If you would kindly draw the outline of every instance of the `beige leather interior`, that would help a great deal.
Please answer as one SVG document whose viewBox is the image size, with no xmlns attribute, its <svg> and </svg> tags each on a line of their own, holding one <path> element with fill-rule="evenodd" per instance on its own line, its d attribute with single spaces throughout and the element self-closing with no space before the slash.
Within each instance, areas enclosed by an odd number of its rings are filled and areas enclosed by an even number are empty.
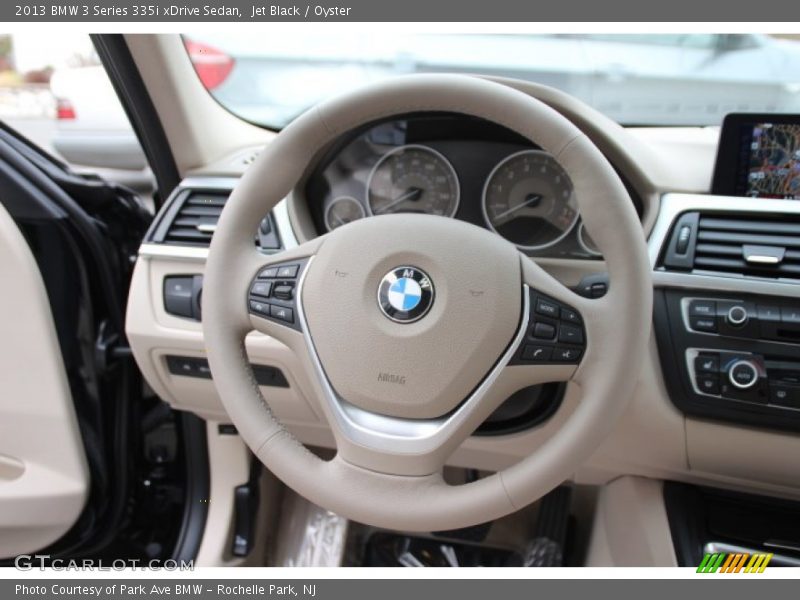
<svg viewBox="0 0 800 600">
<path fill-rule="evenodd" d="M 793 435 L 684 418 L 668 398 L 655 342 L 651 337 L 641 368 L 630 376 L 635 386 L 633 397 L 610 434 L 593 455 L 573 471 L 572 477 L 575 482 L 616 490 L 619 478 L 633 476 L 648 483 L 625 485 L 626 493 L 608 494 L 602 510 L 618 514 L 609 523 L 623 520 L 622 515 L 631 514 L 632 524 L 618 531 L 596 528 L 589 564 L 672 564 L 673 557 L 662 528 L 655 538 L 642 539 L 643 529 L 663 522 L 663 502 L 658 492 L 661 480 L 673 480 L 798 499 L 800 495 L 797 469 L 792 460 L 774 460 L 795 455 L 800 445 Z M 719 128 L 624 129 L 566 94 L 535 84 L 513 82 L 514 86 L 543 101 L 575 123 L 623 174 L 644 203 L 643 230 L 649 235 L 659 211 L 662 194 L 669 192 L 708 193 Z M 213 419 L 230 420 L 211 381 L 170 376 L 162 357 L 168 353 L 204 356 L 206 351 L 200 324 L 163 313 L 160 277 L 167 273 L 204 273 L 206 260 L 202 252 L 196 257 L 140 257 L 132 285 L 128 328 L 135 355 L 149 383 L 172 405 Z M 239 178 L 246 168 L 240 157 L 251 155 L 273 140 L 274 133 L 254 128 L 240 134 L 236 119 L 212 102 L 202 109 L 208 127 L 170 128 L 168 135 L 184 176 Z M 291 390 L 262 389 L 278 419 L 304 444 L 334 448 L 334 436 L 315 397 L 315 390 L 294 373 L 303 371 L 308 365 L 296 362 L 288 345 L 258 332 L 247 337 L 246 348 L 252 362 L 267 362 L 283 347 L 283 369 L 292 384 Z M 554 435 L 580 404 L 579 388 L 571 385 L 558 413 L 536 429 L 494 438 L 469 437 L 448 457 L 447 464 L 493 471 L 508 468 L 528 456 Z M 173 36 L 127 36 L 127 42 L 151 89 L 161 85 L 161 73 L 192 86 L 197 80 L 188 61 L 168 58 L 178 40 Z M 536 263 L 565 284 L 575 284 L 583 274 L 604 270 L 602 263 L 543 258 Z M 155 107 L 166 122 L 188 121 L 197 100 L 189 95 L 154 94 Z M 294 189 L 288 196 L 293 235 L 288 238 L 289 246 L 308 241 L 317 234 L 303 213 L 303 197 Z M 227 132 L 220 146 L 219 131 Z"/>
<path fill-rule="evenodd" d="M 38 267 L 26 241 L 7 211 L 0 204 L 0 274 L 5 283 L 0 299 L 0 330 L 4 333 L 0 342 L 0 495 L 0 559 L 40 549 L 57 540 L 73 525 L 82 510 L 88 494 L 88 469 L 47 294 Z"/>
</svg>

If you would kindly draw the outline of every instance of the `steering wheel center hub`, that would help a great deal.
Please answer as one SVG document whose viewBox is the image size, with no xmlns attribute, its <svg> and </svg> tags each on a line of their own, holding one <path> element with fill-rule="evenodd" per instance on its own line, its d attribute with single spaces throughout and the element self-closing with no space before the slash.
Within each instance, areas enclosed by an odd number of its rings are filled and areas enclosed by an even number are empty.
<svg viewBox="0 0 800 600">
<path fill-rule="evenodd" d="M 331 233 L 310 265 L 301 290 L 303 312 L 312 342 L 333 389 L 342 399 L 361 408 L 386 415 L 418 419 L 438 417 L 450 412 L 475 389 L 501 356 L 518 329 L 521 313 L 521 282 L 519 257 L 513 246 L 486 231 L 460 221 L 425 215 L 387 215 L 353 223 Z"/>
</svg>

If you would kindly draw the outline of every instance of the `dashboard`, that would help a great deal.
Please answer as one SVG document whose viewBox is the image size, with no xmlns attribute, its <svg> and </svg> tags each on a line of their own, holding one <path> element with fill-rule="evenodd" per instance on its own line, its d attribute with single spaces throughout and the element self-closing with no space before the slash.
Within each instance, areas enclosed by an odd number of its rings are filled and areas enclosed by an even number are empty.
<svg viewBox="0 0 800 600">
<path fill-rule="evenodd" d="M 354 132 L 340 140 L 322 157 L 307 179 L 303 196 L 318 234 L 322 234 L 355 220 L 394 213 L 423 213 L 462 220 L 490 230 L 511 242 L 529 256 L 587 259 L 599 259 L 601 255 L 582 225 L 572 184 L 569 177 L 554 157 L 516 134 L 498 125 L 474 118 L 447 114 L 419 114 L 378 123 Z M 641 203 L 634 201 L 641 216 Z"/>
<path fill-rule="evenodd" d="M 589 484 L 607 482 L 622 473 L 732 486 L 800 497 L 795 462 L 775 459 L 800 452 L 800 326 L 796 312 L 800 304 L 800 202 L 759 197 L 711 187 L 718 134 L 707 129 L 623 129 L 567 96 L 538 86 L 513 82 L 520 89 L 544 100 L 579 126 L 603 152 L 625 182 L 648 239 L 656 301 L 650 355 L 638 379 L 637 393 L 618 430 L 575 479 Z M 556 277 L 571 286 L 606 269 L 584 234 L 570 183 L 552 156 L 500 126 L 454 114 L 416 113 L 348 132 L 314 157 L 302 182 L 260 223 L 252 226 L 263 253 L 291 248 L 353 220 L 400 211 L 424 212 L 466 221 L 509 239 Z M 127 335 L 147 381 L 168 403 L 222 424 L 227 417 L 210 379 L 202 334 L 200 296 L 208 244 L 222 205 L 258 150 L 250 145 L 190 172 L 165 204 L 140 251 L 129 302 Z M 494 470 L 511 465 L 540 445 L 576 406 L 568 387 L 546 386 L 517 398 L 452 456 L 452 465 Z M 257 379 L 275 412 L 305 444 L 333 448 L 334 442 L 316 401 L 296 375 L 301 369 L 290 351 L 268 336 L 250 335 L 245 343 Z M 741 164 L 741 131 L 731 144 L 723 140 L 718 151 L 730 154 L 730 166 Z M 736 182 L 740 168 L 729 168 L 724 180 Z M 773 239 L 779 230 L 784 231 L 784 241 Z"/>
</svg>

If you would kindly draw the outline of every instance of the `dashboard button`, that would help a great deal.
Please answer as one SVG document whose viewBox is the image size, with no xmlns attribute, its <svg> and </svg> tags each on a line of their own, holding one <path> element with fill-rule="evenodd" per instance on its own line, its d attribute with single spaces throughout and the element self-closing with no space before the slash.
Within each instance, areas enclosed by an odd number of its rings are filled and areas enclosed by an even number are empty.
<svg viewBox="0 0 800 600">
<path fill-rule="evenodd" d="M 181 375 L 193 377 L 197 375 L 197 362 L 194 358 L 174 356 L 167 356 L 166 359 L 169 372 L 174 375 Z"/>
<path fill-rule="evenodd" d="M 253 295 L 264 297 L 266 298 L 270 296 L 270 294 L 272 287 L 272 282 L 268 281 L 255 281 L 251 287 L 250 292 Z"/>
<path fill-rule="evenodd" d="M 540 298 L 538 298 L 536 303 L 535 312 L 542 315 L 554 318 L 558 318 L 559 314 L 559 307 L 554 303 L 550 301 Z"/>
<path fill-rule="evenodd" d="M 770 385 L 770 394 L 769 403 L 780 406 L 800 409 L 800 386 L 778 382 L 772 382 Z"/>
<path fill-rule="evenodd" d="M 779 322 L 781 315 L 779 307 L 775 306 L 767 305 L 757 305 L 757 316 L 760 321 Z"/>
<path fill-rule="evenodd" d="M 268 278 L 268 279 L 277 277 L 278 267 L 268 267 L 259 272 L 258 277 L 259 279 L 263 279 Z"/>
<path fill-rule="evenodd" d="M 163 298 L 165 311 L 172 315 L 190 318 L 194 316 L 193 311 L 193 276 L 169 276 L 164 279 Z"/>
<path fill-rule="evenodd" d="M 561 307 L 560 314 L 562 320 L 578 324 L 582 323 L 580 316 L 576 311 L 566 308 Z"/>
<path fill-rule="evenodd" d="M 697 387 L 700 391 L 707 394 L 718 395 L 720 390 L 719 385 L 719 376 L 715 374 L 700 374 L 696 376 Z"/>
<path fill-rule="evenodd" d="M 707 300 L 694 300 L 690 302 L 689 309 L 689 313 L 691 316 L 716 317 L 716 302 Z"/>
<path fill-rule="evenodd" d="M 563 324 L 560 328 L 558 338 L 559 342 L 577 344 L 583 344 L 584 338 L 582 329 L 573 325 Z"/>
<path fill-rule="evenodd" d="M 299 266 L 297 265 L 286 265 L 278 268 L 277 274 L 277 278 L 292 278 L 296 277 L 298 272 Z"/>
<path fill-rule="evenodd" d="M 270 305 L 270 316 L 273 318 L 284 321 L 290 323 L 294 322 L 293 314 L 293 310 L 290 308 L 274 305 Z"/>
<path fill-rule="evenodd" d="M 523 347 L 522 359 L 529 361 L 542 362 L 550 360 L 553 348 L 549 346 L 531 345 L 527 345 Z"/>
<path fill-rule="evenodd" d="M 692 330 L 703 332 L 716 332 L 717 328 L 716 319 L 713 317 L 689 316 L 689 323 Z"/>
<path fill-rule="evenodd" d="M 696 374 L 697 373 L 713 373 L 715 374 L 719 372 L 719 356 L 714 354 L 701 354 L 695 357 L 694 364 Z"/>
<path fill-rule="evenodd" d="M 788 325 L 793 325 L 800 326 L 800 308 L 790 307 L 781 307 L 781 323 Z"/>
</svg>

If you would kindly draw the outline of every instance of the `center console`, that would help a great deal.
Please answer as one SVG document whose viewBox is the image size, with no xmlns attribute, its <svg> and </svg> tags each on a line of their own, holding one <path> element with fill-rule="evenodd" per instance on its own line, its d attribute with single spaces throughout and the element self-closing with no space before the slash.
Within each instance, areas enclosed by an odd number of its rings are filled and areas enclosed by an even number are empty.
<svg viewBox="0 0 800 600">
<path fill-rule="evenodd" d="M 800 431 L 800 175 L 800 151 L 796 150 L 800 134 L 800 115 L 754 114 L 730 114 L 723 123 L 711 195 L 669 194 L 663 196 L 659 218 L 651 236 L 650 251 L 655 286 L 654 325 L 667 386 L 672 402 L 686 414 L 752 426 Z"/>
<path fill-rule="evenodd" d="M 666 378 L 672 401 L 687 414 L 781 429 L 800 430 L 800 304 L 795 299 L 757 295 L 669 289 L 656 291 L 655 324 L 664 371 L 678 376 Z"/>
</svg>

